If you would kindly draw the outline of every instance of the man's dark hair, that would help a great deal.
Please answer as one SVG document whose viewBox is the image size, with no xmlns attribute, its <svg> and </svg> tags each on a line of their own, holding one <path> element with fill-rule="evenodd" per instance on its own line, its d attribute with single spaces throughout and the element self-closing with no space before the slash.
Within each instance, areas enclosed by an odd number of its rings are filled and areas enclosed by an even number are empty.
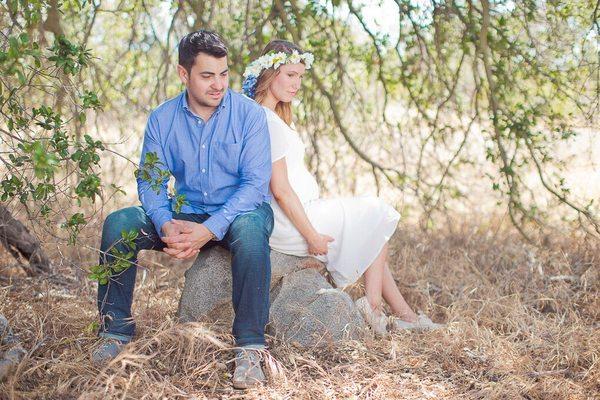
<svg viewBox="0 0 600 400">
<path fill-rule="evenodd" d="M 178 49 L 179 60 L 178 61 L 189 73 L 194 65 L 195 57 L 200 53 L 204 53 L 217 58 L 225 57 L 228 53 L 227 47 L 221 38 L 215 33 L 211 31 L 201 29 L 197 31 L 190 33 L 181 39 Z"/>
</svg>

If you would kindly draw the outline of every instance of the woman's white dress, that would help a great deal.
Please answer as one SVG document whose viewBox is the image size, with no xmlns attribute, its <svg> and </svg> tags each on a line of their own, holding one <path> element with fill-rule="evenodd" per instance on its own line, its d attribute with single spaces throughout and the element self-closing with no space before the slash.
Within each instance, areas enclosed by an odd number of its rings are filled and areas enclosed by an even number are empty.
<svg viewBox="0 0 600 400">
<path fill-rule="evenodd" d="M 333 237 L 334 241 L 329 243 L 327 255 L 315 257 L 325 263 L 337 287 L 343 287 L 355 282 L 375 259 L 394 232 L 400 217 L 399 213 L 377 197 L 346 197 L 330 199 L 320 199 L 318 184 L 306 167 L 304 160 L 305 154 L 305 147 L 297 132 L 290 127 L 273 111 L 265 107 L 271 141 L 272 163 L 285 157 L 289 182 L 298 196 L 311 223 L 318 232 Z M 298 256 L 308 256 L 308 245 L 303 237 L 284 213 L 274 199 L 271 204 L 273 209 L 275 222 L 270 241 L 271 248 L 282 253 Z"/>
</svg>

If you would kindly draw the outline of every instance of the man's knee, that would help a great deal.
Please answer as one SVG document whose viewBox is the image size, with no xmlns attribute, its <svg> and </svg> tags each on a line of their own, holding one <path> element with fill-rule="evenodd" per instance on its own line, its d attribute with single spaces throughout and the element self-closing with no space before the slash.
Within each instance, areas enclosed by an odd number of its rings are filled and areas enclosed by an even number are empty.
<svg viewBox="0 0 600 400">
<path fill-rule="evenodd" d="M 148 230 L 145 212 L 141 207 L 128 207 L 110 213 L 106 218 L 104 222 L 102 235 L 103 237 L 103 242 L 107 240 L 111 242 L 121 239 L 121 232 L 134 230 L 137 232 L 144 228 Z"/>
<path fill-rule="evenodd" d="M 141 207 L 128 207 L 121 209 L 117 210 L 109 214 L 106 218 L 104 223 L 104 227 L 108 228 L 117 227 L 121 227 L 122 229 L 126 227 L 136 227 L 139 225 L 143 224 L 144 221 L 140 213 L 145 213 Z"/>
</svg>

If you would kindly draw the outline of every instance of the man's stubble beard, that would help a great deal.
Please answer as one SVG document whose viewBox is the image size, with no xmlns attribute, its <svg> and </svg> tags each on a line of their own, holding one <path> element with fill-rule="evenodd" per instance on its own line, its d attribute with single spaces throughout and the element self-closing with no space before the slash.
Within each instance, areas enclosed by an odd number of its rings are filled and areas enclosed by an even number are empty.
<svg viewBox="0 0 600 400">
<path fill-rule="evenodd" d="M 219 99 L 214 101 L 214 105 L 213 103 L 209 103 L 204 100 L 201 98 L 195 95 L 190 93 L 191 96 L 196 104 L 201 107 L 217 107 L 218 105 L 222 100 L 226 89 L 222 91 L 222 95 Z M 209 100 L 212 102 L 212 99 Z"/>
</svg>

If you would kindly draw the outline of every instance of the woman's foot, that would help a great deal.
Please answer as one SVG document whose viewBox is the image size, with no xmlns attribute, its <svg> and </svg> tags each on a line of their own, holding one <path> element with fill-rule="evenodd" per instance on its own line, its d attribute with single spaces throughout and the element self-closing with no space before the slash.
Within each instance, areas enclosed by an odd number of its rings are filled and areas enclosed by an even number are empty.
<svg viewBox="0 0 600 400">
<path fill-rule="evenodd" d="M 367 297 L 362 297 L 355 302 L 358 309 L 361 314 L 367 323 L 376 334 L 384 337 L 387 333 L 387 322 L 388 318 L 382 311 L 378 312 L 372 308 L 368 301 Z"/>
<path fill-rule="evenodd" d="M 420 312 L 415 322 L 411 322 L 405 321 L 397 317 L 392 317 L 392 330 L 398 331 L 399 330 L 417 330 L 421 331 L 428 330 L 432 330 L 440 328 L 444 326 L 443 324 L 434 323 L 429 317 L 424 314 Z"/>
</svg>

